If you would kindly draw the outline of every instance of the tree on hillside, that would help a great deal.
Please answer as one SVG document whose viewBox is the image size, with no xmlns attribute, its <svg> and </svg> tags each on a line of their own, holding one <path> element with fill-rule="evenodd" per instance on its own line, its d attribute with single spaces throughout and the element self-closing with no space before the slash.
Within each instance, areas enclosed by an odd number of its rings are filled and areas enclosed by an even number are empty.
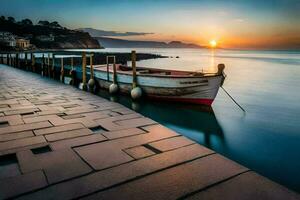
<svg viewBox="0 0 300 200">
<path fill-rule="evenodd" d="M 49 26 L 50 24 L 50 22 L 45 20 L 46 21 L 40 20 L 38 23 L 38 25 L 45 26 Z"/>
<path fill-rule="evenodd" d="M 20 24 L 25 25 L 33 25 L 32 21 L 29 19 L 23 19 L 20 23 Z"/>
<path fill-rule="evenodd" d="M 50 24 L 51 27 L 56 28 L 62 28 L 62 26 L 56 21 L 52 22 Z"/>
<path fill-rule="evenodd" d="M 5 21 L 6 20 L 5 16 L 1 16 L 0 19 L 1 21 Z"/>
<path fill-rule="evenodd" d="M 15 19 L 13 17 L 9 17 L 7 18 L 8 22 L 15 23 Z"/>
</svg>

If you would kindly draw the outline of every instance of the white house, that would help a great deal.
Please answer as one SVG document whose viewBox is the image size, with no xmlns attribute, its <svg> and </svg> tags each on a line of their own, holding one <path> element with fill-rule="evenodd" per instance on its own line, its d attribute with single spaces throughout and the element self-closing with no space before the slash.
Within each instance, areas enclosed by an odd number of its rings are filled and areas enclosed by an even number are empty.
<svg viewBox="0 0 300 200">
<path fill-rule="evenodd" d="M 0 32 L 0 42 L 4 44 L 5 46 L 14 47 L 16 46 L 16 41 L 15 37 L 12 33 L 8 32 Z"/>
</svg>

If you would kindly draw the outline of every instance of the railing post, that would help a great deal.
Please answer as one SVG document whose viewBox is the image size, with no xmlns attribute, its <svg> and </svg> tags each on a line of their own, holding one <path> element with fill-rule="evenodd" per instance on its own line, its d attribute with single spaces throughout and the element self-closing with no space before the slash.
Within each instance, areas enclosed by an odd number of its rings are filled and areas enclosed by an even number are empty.
<svg viewBox="0 0 300 200">
<path fill-rule="evenodd" d="M 28 56 L 26 52 L 25 53 L 25 66 L 26 72 L 28 69 Z"/>
<path fill-rule="evenodd" d="M 61 82 L 65 83 L 64 82 L 64 68 L 63 57 L 61 57 L 61 64 L 60 77 Z"/>
<path fill-rule="evenodd" d="M 114 55 L 113 60 L 113 83 L 116 84 L 117 83 L 117 79 L 116 64 L 116 58 Z"/>
<path fill-rule="evenodd" d="M 131 97 L 135 100 L 141 98 L 142 94 L 142 89 L 139 87 L 137 87 L 137 83 L 136 66 L 136 51 L 132 51 L 131 57 L 132 63 L 132 76 L 133 74 L 132 84 Z"/>
<path fill-rule="evenodd" d="M 131 57 L 132 63 L 132 72 L 133 76 L 132 79 L 133 77 L 132 82 L 133 80 L 132 84 L 132 88 L 135 88 L 137 85 L 136 70 L 136 51 L 132 51 Z"/>
<path fill-rule="evenodd" d="M 20 62 L 19 57 L 19 53 L 17 53 L 16 56 L 16 60 L 17 68 L 20 68 Z"/>
<path fill-rule="evenodd" d="M 47 74 L 49 78 L 51 77 L 51 73 L 50 60 L 50 55 L 48 52 L 47 66 L 47 72 L 48 70 Z"/>
<path fill-rule="evenodd" d="M 83 83 L 82 89 L 86 91 L 87 90 L 86 75 L 86 52 L 83 52 L 82 55 L 82 85 Z"/>
<path fill-rule="evenodd" d="M 32 71 L 35 72 L 36 72 L 36 70 L 35 63 L 36 65 L 35 60 L 35 56 L 33 53 L 32 58 Z"/>
<path fill-rule="evenodd" d="M 13 54 L 11 54 L 11 60 L 12 58 L 11 65 L 13 67 L 15 67 L 14 58 Z"/>
<path fill-rule="evenodd" d="M 106 56 L 107 70 L 107 80 L 109 83 L 109 56 Z"/>
<path fill-rule="evenodd" d="M 41 67 L 41 75 L 44 76 L 44 52 L 42 56 Z"/>
<path fill-rule="evenodd" d="M 94 74 L 93 59 L 93 54 L 91 54 L 90 57 L 90 78 L 88 82 L 89 90 L 91 92 L 95 91 L 94 90 L 95 85 Z"/>
<path fill-rule="evenodd" d="M 51 70 L 53 79 L 55 79 L 55 54 L 52 54 L 52 66 Z"/>
</svg>

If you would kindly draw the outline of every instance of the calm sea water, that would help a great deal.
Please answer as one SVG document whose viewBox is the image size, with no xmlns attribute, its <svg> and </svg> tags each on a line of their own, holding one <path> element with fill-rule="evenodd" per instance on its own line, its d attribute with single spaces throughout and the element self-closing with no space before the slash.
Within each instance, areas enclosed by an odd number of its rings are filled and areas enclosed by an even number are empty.
<svg viewBox="0 0 300 200">
<path fill-rule="evenodd" d="M 119 97 L 118 101 L 178 132 L 257 172 L 296 191 L 300 192 L 300 76 L 300 52 L 290 51 L 244 51 L 180 49 L 136 49 L 137 52 L 162 54 L 171 57 L 169 58 L 147 60 L 138 62 L 138 66 L 197 71 L 197 70 L 214 71 L 218 63 L 224 63 L 226 67 L 225 72 L 227 76 L 224 85 L 228 92 L 246 109 L 245 114 L 220 90 L 210 112 L 204 111 L 198 106 L 170 104 L 146 101 L 141 103 L 132 103 L 130 99 L 125 97 Z M 105 49 L 99 51 L 120 52 L 130 52 L 130 49 Z"/>
</svg>

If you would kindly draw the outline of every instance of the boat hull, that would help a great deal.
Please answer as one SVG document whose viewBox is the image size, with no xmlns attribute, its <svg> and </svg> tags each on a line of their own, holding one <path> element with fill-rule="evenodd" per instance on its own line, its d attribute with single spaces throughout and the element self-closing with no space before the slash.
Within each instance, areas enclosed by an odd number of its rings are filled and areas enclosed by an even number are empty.
<svg viewBox="0 0 300 200">
<path fill-rule="evenodd" d="M 141 87 L 144 96 L 152 99 L 177 102 L 206 105 L 210 106 L 213 102 L 218 92 L 219 88 L 222 84 L 224 80 L 224 77 L 221 73 L 220 75 L 208 76 L 196 77 L 198 76 L 182 77 L 149 76 L 139 75 L 137 77 L 137 83 L 139 87 Z M 130 94 L 132 87 L 132 76 L 129 74 L 121 74 L 117 73 L 117 83 L 121 92 L 126 94 Z M 111 71 L 108 76 L 107 72 L 99 70 L 95 70 L 95 77 L 98 82 L 100 87 L 106 89 L 112 84 L 113 76 Z"/>
</svg>

